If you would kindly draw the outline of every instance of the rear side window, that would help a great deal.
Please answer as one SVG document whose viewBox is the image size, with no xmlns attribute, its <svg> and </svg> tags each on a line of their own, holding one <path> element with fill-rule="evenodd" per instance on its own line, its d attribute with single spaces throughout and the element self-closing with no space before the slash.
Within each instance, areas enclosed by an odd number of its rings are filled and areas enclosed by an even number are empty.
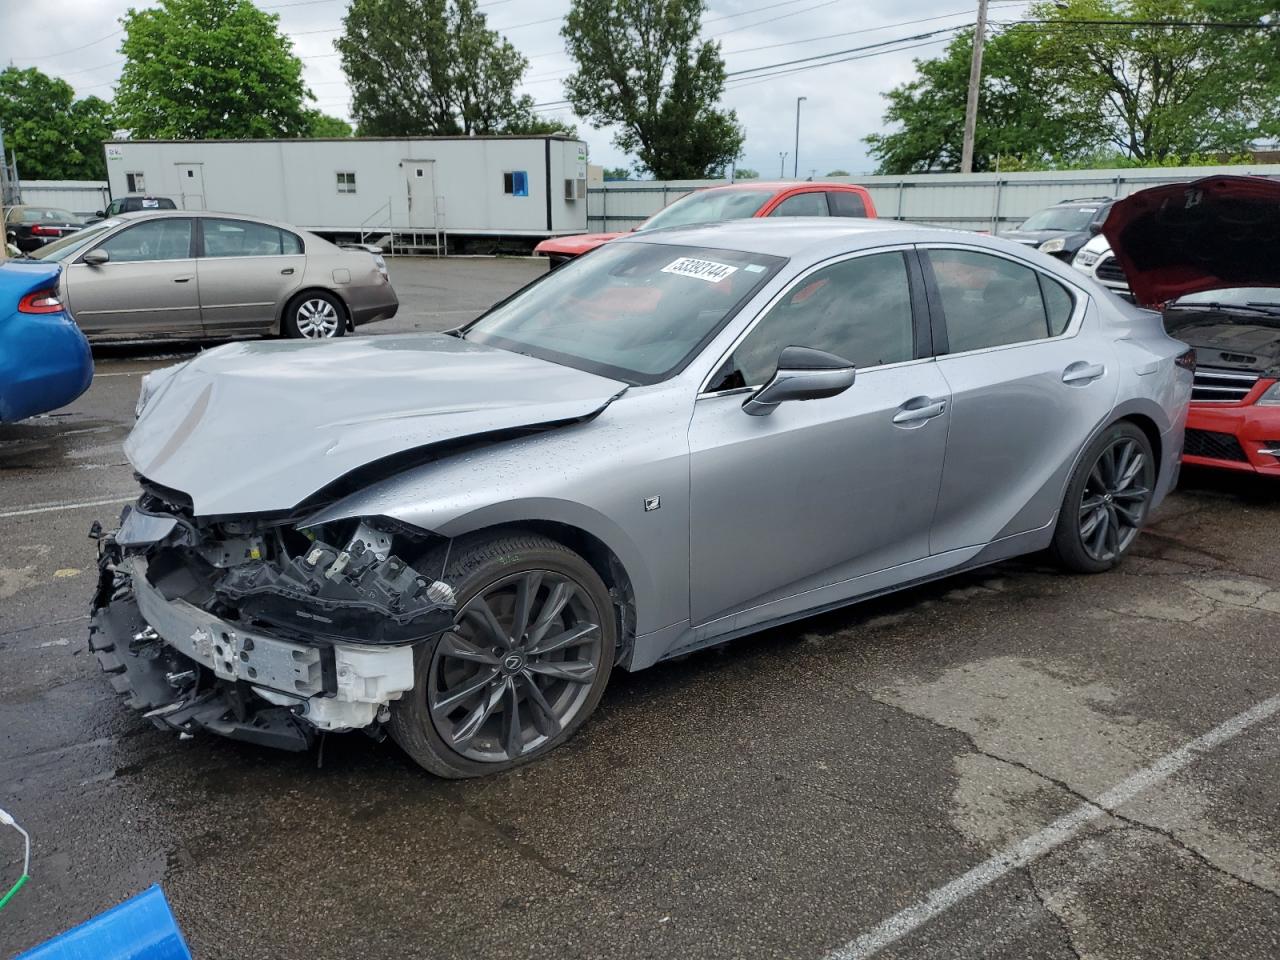
<svg viewBox="0 0 1280 960">
<path fill-rule="evenodd" d="M 850 191 L 827 192 L 827 199 L 830 210 L 830 215 L 840 217 L 866 217 L 866 208 L 862 198 L 858 193 Z"/>
<path fill-rule="evenodd" d="M 1030 268 L 1000 257 L 974 251 L 936 249 L 927 251 L 942 302 L 950 354 L 1047 338 L 1049 326 L 1045 295 L 1041 293 L 1038 273 Z"/>
<path fill-rule="evenodd" d="M 301 253 L 300 240 L 295 235 L 271 226 L 250 221 L 205 219 L 203 223 L 205 257 L 230 257 L 265 256 Z"/>
<path fill-rule="evenodd" d="M 789 216 L 828 216 L 826 194 L 817 191 L 793 195 L 782 201 L 769 215 L 774 217 Z"/>
<path fill-rule="evenodd" d="M 792 345 L 816 348 L 843 358 L 860 368 L 911 360 L 915 354 L 909 280 L 904 254 L 896 252 L 857 257 L 823 268 L 798 281 L 741 342 L 712 390 L 763 384 L 774 373 L 781 350 Z"/>
</svg>

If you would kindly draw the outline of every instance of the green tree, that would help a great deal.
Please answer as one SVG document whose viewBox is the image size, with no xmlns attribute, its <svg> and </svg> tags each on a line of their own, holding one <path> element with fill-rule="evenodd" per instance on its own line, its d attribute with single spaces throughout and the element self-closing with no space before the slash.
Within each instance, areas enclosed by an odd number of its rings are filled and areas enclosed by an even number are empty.
<svg viewBox="0 0 1280 960">
<path fill-rule="evenodd" d="M 825 176 L 830 177 L 837 177 L 850 176 L 849 171 L 837 168 L 826 173 Z"/>
<path fill-rule="evenodd" d="M 735 180 L 739 180 L 758 179 L 760 175 L 758 170 L 741 167 L 734 168 L 734 176 Z"/>
<path fill-rule="evenodd" d="M 477 0 L 353 0 L 343 20 L 344 33 L 334 42 L 353 93 L 353 110 L 361 135 L 380 136 L 573 133 L 573 128 L 535 114 L 533 97 L 515 93 L 529 63 L 513 45 L 487 26 L 487 16 L 478 10 Z"/>
<path fill-rule="evenodd" d="M 615 168 L 604 168 L 602 172 L 603 179 L 617 181 L 630 179 L 630 172 L 628 168 L 624 167 L 617 167 Z"/>
<path fill-rule="evenodd" d="M 48 76 L 36 68 L 9 67 L 0 72 L 0 126 L 4 131 L 6 149 L 14 151 L 22 179 L 105 179 L 106 172 L 103 143 L 111 134 L 110 105 L 96 96 L 75 101 L 72 87 L 64 80 Z"/>
<path fill-rule="evenodd" d="M 159 0 L 158 6 L 129 10 L 122 20 L 126 34 L 120 48 L 126 59 L 116 91 L 116 122 L 137 138 L 191 138 L 228 139 L 306 135 L 310 126 L 304 103 L 311 96 L 303 84 L 301 61 L 293 54 L 291 41 L 278 31 L 278 15 L 265 13 L 248 0 Z"/>
<path fill-rule="evenodd" d="M 565 82 L 565 93 L 578 115 L 587 119 L 595 129 L 615 125 L 614 146 L 636 157 L 640 167 L 659 179 L 701 178 L 723 169 L 741 155 L 744 135 L 734 112 L 717 108 L 725 83 L 725 67 L 718 43 L 699 39 L 704 0 L 573 0 L 561 34 L 577 69 Z"/>
<path fill-rule="evenodd" d="M 1278 88 L 1274 31 L 1155 25 L 1123 25 L 1123 21 L 1256 21 L 1253 0 L 1068 0 L 1033 5 L 1026 18 L 1050 22 L 1016 24 L 992 34 L 985 50 L 974 169 L 991 170 L 1000 156 L 1003 168 L 1075 167 L 1115 151 L 1137 164 L 1218 151 L 1237 153 L 1256 137 L 1274 131 Z M 958 169 L 972 38 L 967 31 L 957 36 L 939 58 L 916 61 L 917 78 L 888 92 L 885 121 L 897 128 L 865 139 L 883 174 Z"/>
<path fill-rule="evenodd" d="M 316 138 L 343 138 L 352 136 L 352 127 L 346 121 L 313 109 L 307 111 L 308 128 L 306 136 Z"/>
</svg>

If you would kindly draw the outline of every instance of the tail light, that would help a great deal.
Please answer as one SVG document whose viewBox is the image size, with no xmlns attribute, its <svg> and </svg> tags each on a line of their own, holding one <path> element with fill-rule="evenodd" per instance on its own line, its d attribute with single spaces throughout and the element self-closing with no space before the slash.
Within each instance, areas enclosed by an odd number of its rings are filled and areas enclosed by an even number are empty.
<svg viewBox="0 0 1280 960">
<path fill-rule="evenodd" d="M 1196 353 L 1194 349 L 1188 349 L 1175 358 L 1175 366 L 1188 370 L 1194 373 L 1196 366 Z"/>
<path fill-rule="evenodd" d="M 61 229 L 56 227 L 49 227 L 38 225 L 34 225 L 31 230 L 31 234 L 38 236 L 61 236 Z"/>
<path fill-rule="evenodd" d="M 18 312 L 32 314 L 49 314 L 63 311 L 63 304 L 56 290 L 51 288 L 47 288 L 29 293 L 18 302 Z"/>
</svg>

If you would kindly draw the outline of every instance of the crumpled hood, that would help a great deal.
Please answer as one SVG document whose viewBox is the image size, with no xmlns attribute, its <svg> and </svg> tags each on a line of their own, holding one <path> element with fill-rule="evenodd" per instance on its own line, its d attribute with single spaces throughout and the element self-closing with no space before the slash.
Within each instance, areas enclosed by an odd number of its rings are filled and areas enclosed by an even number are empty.
<svg viewBox="0 0 1280 960">
<path fill-rule="evenodd" d="M 609 233 L 585 234 L 550 238 L 539 243 L 535 248 L 535 253 L 546 255 L 554 254 L 558 255 L 577 256 L 591 251 L 605 243 L 624 235 L 619 232 Z"/>
<path fill-rule="evenodd" d="M 148 480 L 191 496 L 197 516 L 288 511 L 320 488 L 365 464 L 416 448 L 488 432 L 586 418 L 598 412 L 626 388 L 623 383 L 553 363 L 437 334 L 367 337 L 330 342 L 255 342 L 231 344 L 204 353 L 155 382 L 124 450 L 136 471 Z"/>
<path fill-rule="evenodd" d="M 1237 176 L 1214 176 L 1187 183 L 1165 185 L 1138 192 L 1114 204 L 1102 228 L 1138 302 L 1147 305 L 1166 303 L 1190 293 L 1243 286 L 1280 286 L 1280 182 L 1259 177 Z"/>
</svg>

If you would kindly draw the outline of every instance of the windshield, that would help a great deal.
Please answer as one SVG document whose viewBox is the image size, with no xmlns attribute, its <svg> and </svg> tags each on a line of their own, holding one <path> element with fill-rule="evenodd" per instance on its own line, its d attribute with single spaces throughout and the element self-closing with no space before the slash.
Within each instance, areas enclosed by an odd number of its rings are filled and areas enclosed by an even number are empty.
<svg viewBox="0 0 1280 960">
<path fill-rule="evenodd" d="M 635 242 L 608 244 L 555 270 L 478 319 L 464 331 L 464 338 L 636 384 L 655 383 L 680 371 L 696 353 L 786 261 L 782 258 L 728 250 Z"/>
<path fill-rule="evenodd" d="M 1225 306 L 1280 306 L 1280 288 L 1270 287 L 1246 287 L 1222 289 L 1186 295 L 1173 302 L 1180 306 L 1188 306 L 1214 304 Z"/>
<path fill-rule="evenodd" d="M 1024 231 L 1049 231 L 1080 232 L 1086 230 L 1097 212 L 1099 207 L 1052 207 L 1038 212 L 1029 217 L 1018 229 Z"/>
<path fill-rule="evenodd" d="M 694 192 L 674 202 L 643 223 L 637 230 L 646 230 L 747 218 L 753 216 L 775 193 L 769 190 L 726 189 Z"/>
<path fill-rule="evenodd" d="M 54 208 L 33 208 L 27 207 L 22 212 L 22 223 L 70 223 L 78 222 L 78 218 L 70 212 L 62 209 Z"/>
<path fill-rule="evenodd" d="M 42 247 L 27 255 L 34 259 L 61 262 L 102 238 L 104 234 L 113 228 L 119 226 L 123 221 L 117 219 L 101 221 Z"/>
</svg>

